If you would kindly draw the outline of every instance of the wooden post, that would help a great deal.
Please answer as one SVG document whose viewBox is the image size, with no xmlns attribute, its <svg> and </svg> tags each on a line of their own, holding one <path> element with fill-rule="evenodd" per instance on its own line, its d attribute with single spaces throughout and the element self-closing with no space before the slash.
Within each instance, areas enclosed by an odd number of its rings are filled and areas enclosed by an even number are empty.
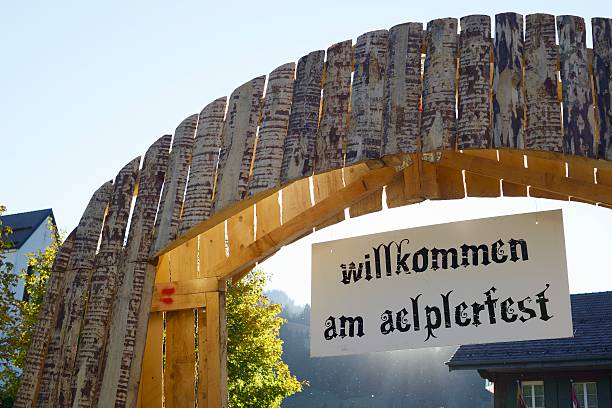
<svg viewBox="0 0 612 408">
<path fill-rule="evenodd" d="M 205 348 L 207 381 L 205 386 L 205 390 L 207 395 L 207 408 L 226 408 L 228 403 L 227 384 L 227 337 L 225 292 L 220 291 L 206 293 L 206 336 L 204 344 Z"/>
</svg>

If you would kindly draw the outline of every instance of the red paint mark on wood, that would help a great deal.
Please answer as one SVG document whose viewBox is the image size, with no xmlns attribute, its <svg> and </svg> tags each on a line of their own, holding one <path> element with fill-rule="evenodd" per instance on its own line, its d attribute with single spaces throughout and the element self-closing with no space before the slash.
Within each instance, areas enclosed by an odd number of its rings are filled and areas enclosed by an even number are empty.
<svg viewBox="0 0 612 408">
<path fill-rule="evenodd" d="M 169 287 L 171 288 L 165 288 L 161 290 L 161 294 L 166 295 L 171 295 L 175 293 L 176 289 L 173 287 Z"/>
<path fill-rule="evenodd" d="M 169 297 L 164 297 L 160 299 L 161 302 L 167 304 L 172 304 L 173 302 L 173 298 Z"/>
</svg>

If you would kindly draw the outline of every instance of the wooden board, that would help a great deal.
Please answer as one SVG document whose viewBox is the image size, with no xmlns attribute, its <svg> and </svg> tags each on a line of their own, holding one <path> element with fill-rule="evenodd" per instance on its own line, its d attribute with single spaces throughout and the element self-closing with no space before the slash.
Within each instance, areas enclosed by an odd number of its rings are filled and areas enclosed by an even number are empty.
<svg viewBox="0 0 612 408">
<path fill-rule="evenodd" d="M 597 109 L 598 127 L 598 158 L 612 161 L 612 78 L 611 64 L 612 46 L 612 18 L 592 18 L 593 58 L 592 64 L 593 68 L 593 78 Z"/>
<path fill-rule="evenodd" d="M 560 106 L 557 97 L 557 65 L 558 55 L 555 37 L 555 17 L 547 14 L 532 14 L 526 16 L 526 30 L 524 54 L 525 66 L 526 125 L 525 148 L 531 150 L 540 150 L 558 152 L 563 152 L 563 147 L 561 129 Z"/>
<path fill-rule="evenodd" d="M 167 135 L 160 138 L 150 146 L 145 155 L 138 181 L 138 192 L 130 224 L 130 229 L 123 257 L 124 261 L 120 265 L 122 278 L 113 306 L 109 328 L 108 343 L 103 364 L 104 372 L 100 379 L 99 406 L 113 405 L 119 407 L 132 406 L 137 394 L 149 315 L 148 314 L 152 287 L 155 277 L 155 267 L 151 272 L 147 262 L 153 238 L 154 222 L 163 182 L 168 163 L 171 136 Z"/>
<path fill-rule="evenodd" d="M 203 108 L 199 115 L 197 128 L 187 186 L 180 223 L 179 234 L 183 233 L 196 224 L 208 218 L 210 214 L 212 206 L 213 192 L 221 142 L 221 135 L 227 100 L 226 96 L 217 99 Z"/>
<path fill-rule="evenodd" d="M 594 158 L 596 154 L 594 107 L 587 59 L 586 38 L 586 29 L 584 19 L 580 17 L 566 15 L 557 17 L 557 23 L 559 40 L 560 62 L 560 71 L 563 99 L 563 117 L 564 153 Z"/>
<path fill-rule="evenodd" d="M 233 92 L 228 102 L 228 108 L 222 134 L 222 138 L 217 178 L 215 189 L 213 211 L 216 212 L 244 198 L 247 190 L 249 177 L 253 156 L 256 132 L 260 117 L 261 103 L 265 80 L 265 76 L 260 76 L 242 85 Z"/>
<path fill-rule="evenodd" d="M 524 41 L 523 16 L 516 13 L 502 13 L 495 16 L 494 71 L 492 89 L 492 147 L 496 148 L 507 147 L 505 148 L 523 149 L 525 145 L 524 122 L 525 109 L 524 104 L 523 69 L 523 55 Z"/>
<path fill-rule="evenodd" d="M 358 37 L 355 47 L 355 67 L 352 84 L 350 118 L 350 124 L 347 139 L 345 166 L 372 159 L 377 159 L 381 157 L 384 101 L 383 97 L 387 58 L 388 30 L 379 30 L 366 33 Z"/>
<path fill-rule="evenodd" d="M 415 153 L 419 148 L 420 100 L 422 88 L 421 71 L 421 51 L 423 39 L 423 23 L 406 23 L 392 27 L 389 31 L 389 44 L 387 56 L 386 73 L 384 88 L 384 102 L 382 148 L 382 155 L 390 155 L 400 153 Z"/>
<path fill-rule="evenodd" d="M 277 192 L 272 195 L 256 203 L 256 229 L 255 233 L 256 237 L 264 235 L 270 231 L 280 226 L 281 220 L 281 214 L 279 202 L 279 193 Z"/>
<path fill-rule="evenodd" d="M 421 193 L 420 184 L 419 164 L 420 158 L 413 154 L 411 155 L 413 162 L 401 171 L 396 173 L 391 182 L 386 187 L 387 208 L 393 208 L 409 204 L 417 203 L 424 200 Z"/>
<path fill-rule="evenodd" d="M 207 380 L 206 385 L 207 407 L 227 407 L 228 400 L 227 387 L 227 333 L 225 299 L 225 292 L 210 292 L 206 294 L 206 309 L 205 342 L 203 350 L 206 354 L 206 376 Z"/>
<path fill-rule="evenodd" d="M 565 177 L 566 171 L 565 166 L 565 162 L 557 160 L 553 160 L 533 154 L 529 154 L 527 157 L 527 163 L 528 169 L 538 171 Z M 532 187 L 529 187 L 529 196 L 534 197 L 566 201 L 570 198 L 566 195 L 565 195 L 547 191 Z"/>
<path fill-rule="evenodd" d="M 325 55 L 325 51 L 319 50 L 310 53 L 299 60 L 294 85 L 287 135 L 285 139 L 281 172 L 281 183 L 285 184 L 291 181 L 312 175 L 314 167 L 316 144 L 316 138 L 321 100 L 322 79 Z"/>
<path fill-rule="evenodd" d="M 251 206 L 237 214 L 227 220 L 227 236 L 230 256 L 234 253 L 239 251 L 253 242 L 255 237 L 254 216 L 254 207 Z"/>
<path fill-rule="evenodd" d="M 422 151 L 427 152 L 443 149 L 454 149 L 456 142 L 456 115 L 455 108 L 457 57 L 457 19 L 453 18 L 431 20 L 427 25 L 427 51 L 424 68 L 423 82 L 421 126 Z"/>
<path fill-rule="evenodd" d="M 499 163 L 510 168 L 515 168 L 524 169 L 524 156 L 522 152 L 514 150 L 502 149 L 498 150 L 499 158 Z M 527 186 L 513 183 L 503 180 L 502 181 L 502 188 L 503 196 L 508 197 L 527 197 Z"/>
<path fill-rule="evenodd" d="M 316 142 L 316 157 L 315 170 L 316 174 L 343 167 L 344 163 L 344 147 L 348 130 L 349 110 L 349 100 L 353 59 L 353 49 L 351 39 L 332 45 L 327 51 L 323 88 L 322 110 Z"/>
<path fill-rule="evenodd" d="M 367 197 L 351 206 L 349 210 L 350 217 L 352 218 L 382 210 L 382 188 L 373 192 Z M 349 184 L 359 179 L 370 171 L 369 167 L 364 163 L 360 163 L 349 167 L 345 167 L 344 172 L 344 178 L 346 183 Z"/>
<path fill-rule="evenodd" d="M 257 138 L 257 144 L 251 177 L 250 176 L 248 195 L 252 196 L 257 193 L 279 185 L 283 156 L 283 150 L 288 129 L 289 115 L 291 107 L 295 72 L 295 64 L 292 62 L 281 66 L 272 71 L 269 76 L 262 113 L 262 119 Z"/>
<path fill-rule="evenodd" d="M 335 195 L 333 194 L 344 187 L 342 175 L 342 169 L 338 169 L 330 172 L 313 176 L 313 182 L 314 202 L 316 204 L 329 197 Z M 346 218 L 343 210 L 337 214 L 331 217 L 320 225 L 317 225 L 316 229 L 321 229 L 342 221 Z"/>
<path fill-rule="evenodd" d="M 459 44 L 459 67 L 458 98 L 457 149 L 484 149 L 490 147 L 491 128 L 490 117 L 491 72 L 490 68 L 491 50 L 491 24 L 489 15 L 471 15 L 460 18 L 461 30 Z"/>
<path fill-rule="evenodd" d="M 156 220 L 155 227 L 155 237 L 152 252 L 154 254 L 175 238 L 178 234 L 178 225 L 180 220 L 188 174 L 198 117 L 198 114 L 190 116 L 181 122 L 175 132 L 172 144 L 167 173 L 160 202 L 159 215 Z"/>
<path fill-rule="evenodd" d="M 310 187 L 310 179 L 301 179 L 283 188 L 282 193 L 282 224 L 297 216 L 303 211 L 312 206 Z M 260 237 L 263 236 L 259 234 L 256 236 Z"/>
<path fill-rule="evenodd" d="M 465 177 L 465 186 L 467 197 L 498 197 L 501 195 L 500 184 L 500 180 L 496 178 L 485 177 L 471 173 L 466 172 Z M 496 150 L 487 149 L 489 150 L 469 150 L 464 152 L 464 154 L 486 158 L 490 160 L 497 161 L 497 154 Z"/>
</svg>

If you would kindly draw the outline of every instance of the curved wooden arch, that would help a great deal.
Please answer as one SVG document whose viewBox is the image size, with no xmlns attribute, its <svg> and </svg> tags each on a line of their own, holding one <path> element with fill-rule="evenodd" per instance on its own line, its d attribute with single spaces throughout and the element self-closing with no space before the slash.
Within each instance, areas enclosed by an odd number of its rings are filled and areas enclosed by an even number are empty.
<svg viewBox="0 0 612 408">
<path fill-rule="evenodd" d="M 457 199 L 467 197 L 532 196 L 612 206 L 612 176 L 610 51 L 612 19 L 592 19 L 594 50 L 587 50 L 583 18 L 537 14 L 524 17 L 513 12 L 496 15 L 493 40 L 489 16 L 475 15 L 460 19 L 447 18 L 430 21 L 424 31 L 422 23 L 409 23 L 361 35 L 353 46 L 351 39 L 304 56 L 296 63 L 283 64 L 267 76 L 257 77 L 237 88 L 230 97 L 217 99 L 179 124 L 174 134 L 161 137 L 149 148 L 139 169 L 140 158 L 134 159 L 94 194 L 77 228 L 62 246 L 51 275 L 15 406 L 161 406 L 164 398 L 167 406 L 226 406 L 224 289 L 227 279 L 239 280 L 248 270 L 283 246 L 313 231 L 343 220 L 346 207 L 353 217 L 381 210 L 384 190 L 388 208 L 433 199 Z M 165 364 L 163 369 L 162 342 L 165 337 Z"/>
</svg>

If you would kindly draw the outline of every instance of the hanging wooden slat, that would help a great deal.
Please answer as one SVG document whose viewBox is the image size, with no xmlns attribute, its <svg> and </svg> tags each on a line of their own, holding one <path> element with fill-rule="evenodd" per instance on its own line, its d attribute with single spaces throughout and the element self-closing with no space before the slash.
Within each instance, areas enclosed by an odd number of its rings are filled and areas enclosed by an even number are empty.
<svg viewBox="0 0 612 408">
<path fill-rule="evenodd" d="M 421 194 L 420 187 L 420 179 L 419 166 L 416 160 L 422 160 L 417 155 L 411 154 L 412 163 L 405 168 L 401 172 L 397 172 L 390 183 L 386 187 L 386 199 L 388 208 L 392 208 L 399 207 L 404 205 L 417 203 L 423 201 L 424 199 Z"/>
<path fill-rule="evenodd" d="M 316 136 L 317 132 L 321 99 L 321 91 L 325 52 L 320 50 L 309 53 L 298 61 L 290 112 L 287 135 L 285 140 L 281 173 L 281 183 L 285 184 L 291 181 L 312 175 L 314 167 L 316 144 Z"/>
<path fill-rule="evenodd" d="M 351 39 L 332 45 L 327 51 L 327 57 L 324 76 L 322 110 L 316 142 L 316 157 L 315 170 L 316 174 L 343 167 L 344 163 L 344 147 L 348 130 L 350 85 L 353 62 L 353 49 Z"/>
<path fill-rule="evenodd" d="M 486 177 L 472 173 L 466 171 L 465 178 L 465 186 L 467 197 L 498 197 L 501 195 L 500 184 L 500 180 L 496 178 Z M 487 150 L 468 150 L 463 153 L 467 155 L 482 157 L 493 161 L 497 161 L 497 151 L 489 149 Z"/>
<path fill-rule="evenodd" d="M 388 33 L 386 29 L 366 33 L 358 37 L 355 47 L 355 69 L 352 82 L 350 118 L 350 124 L 347 139 L 345 166 L 355 164 L 362 161 L 381 158 L 381 153 L 383 122 L 383 113 L 384 101 L 383 96 L 387 59 Z"/>
<path fill-rule="evenodd" d="M 369 196 L 354 204 L 349 209 L 349 213 L 351 218 L 357 217 L 363 215 L 382 210 L 382 188 L 373 192 Z M 345 167 L 344 174 L 345 183 L 349 184 L 361 178 L 371 170 L 368 167 L 365 163 L 360 163 L 349 167 Z"/>
<path fill-rule="evenodd" d="M 484 149 L 490 147 L 490 95 L 491 91 L 490 82 L 491 72 L 490 68 L 491 48 L 491 24 L 489 15 L 471 15 L 460 18 L 461 31 L 459 41 L 459 66 L 458 99 L 457 144 L 457 149 Z"/>
<path fill-rule="evenodd" d="M 298 215 L 306 209 L 311 207 L 312 203 L 311 200 L 310 183 L 310 179 L 301 179 L 283 188 L 282 193 L 282 223 L 284 223 Z M 259 234 L 257 236 L 259 237 L 264 236 Z"/>
<path fill-rule="evenodd" d="M 227 220 L 227 236 L 230 255 L 240 250 L 254 241 L 255 228 L 254 227 L 254 207 L 251 206 L 233 216 Z"/>
<path fill-rule="evenodd" d="M 73 406 L 85 408 L 95 406 L 99 393 L 100 379 L 110 321 L 109 317 L 118 285 L 122 279 L 124 268 L 119 265 L 119 258 L 123 245 L 140 164 L 140 156 L 126 165 L 119 173 L 114 184 L 114 190 L 102 231 L 102 237 L 99 251 L 96 257 L 96 265 L 93 271 L 90 284 L 86 310 L 78 343 L 78 351 L 76 342 L 65 364 L 60 393 L 60 400 L 73 402 Z"/>
<path fill-rule="evenodd" d="M 557 23 L 559 40 L 560 62 L 560 72 L 563 97 L 563 107 L 564 153 L 594 158 L 596 154 L 594 112 L 590 78 L 588 68 L 586 44 L 586 29 L 584 19 L 576 16 L 565 15 L 557 17 Z"/>
<path fill-rule="evenodd" d="M 557 65 L 558 55 L 555 37 L 555 16 L 546 14 L 532 14 L 526 16 L 526 30 L 524 54 L 525 68 L 526 124 L 525 148 L 531 150 L 540 150 L 556 152 L 563 152 L 561 128 L 560 105 L 557 98 Z"/>
<path fill-rule="evenodd" d="M 316 204 L 333 195 L 344 187 L 342 175 L 342 169 L 338 169 L 330 172 L 313 176 L 313 184 L 314 202 Z M 343 221 L 345 218 L 344 210 L 335 215 L 330 217 L 320 225 L 317 226 L 316 229 L 321 229 L 339 222 Z"/>
<path fill-rule="evenodd" d="M 504 148 L 523 149 L 525 141 L 524 128 L 524 99 L 523 76 L 523 38 L 524 34 L 523 23 L 523 16 L 516 13 L 502 13 L 495 16 L 494 69 L 492 91 L 492 147 L 497 148 Z"/>
<path fill-rule="evenodd" d="M 279 201 L 279 193 L 277 192 L 256 203 L 256 236 L 262 236 L 279 226 L 281 222 L 281 215 Z"/>
<path fill-rule="evenodd" d="M 423 39 L 423 23 L 407 23 L 392 27 L 389 31 L 389 41 L 384 92 L 384 101 L 382 155 L 389 155 L 403 153 L 415 153 L 419 149 L 420 99 L 422 90 L 421 73 L 421 50 Z"/>
<path fill-rule="evenodd" d="M 554 158 L 548 158 L 545 153 L 539 154 L 537 152 L 533 152 L 527 155 L 527 165 L 529 170 L 538 171 L 556 175 L 561 177 L 565 177 L 566 173 L 565 165 L 564 161 L 555 160 Z M 529 187 L 529 196 L 534 197 L 566 201 L 570 198 L 565 195 L 559 194 L 533 187 Z"/>
<path fill-rule="evenodd" d="M 583 181 L 588 184 L 594 184 L 596 181 L 594 166 L 596 162 L 580 157 L 568 156 L 567 167 L 567 177 L 577 180 Z M 594 202 L 570 196 L 570 201 L 582 202 L 592 204 L 597 204 Z"/>
<path fill-rule="evenodd" d="M 32 329 L 31 342 L 26 359 L 18 391 L 14 403 L 14 407 L 24 408 L 31 406 L 35 400 L 36 392 L 42 373 L 43 365 L 49 344 L 52 327 L 56 320 L 59 305 L 61 300 L 60 295 L 64 290 L 64 282 L 69 261 L 73 248 L 76 232 L 76 228 L 68 236 L 59 249 L 54 260 L 51 273 L 48 279 L 39 315 Z"/>
<path fill-rule="evenodd" d="M 182 211 L 182 216 L 180 221 L 179 234 L 183 233 L 196 224 L 208 218 L 211 212 L 216 169 L 219 157 L 219 152 L 227 97 L 217 99 L 203 108 L 199 115 L 197 128 L 189 174 L 189 178 Z"/>
<path fill-rule="evenodd" d="M 596 17 L 592 19 L 593 57 L 593 76 L 595 93 L 597 106 L 598 126 L 598 158 L 612 161 L 612 60 L 609 55 L 612 55 L 612 19 Z"/>
<path fill-rule="evenodd" d="M 498 149 L 499 159 L 499 163 L 510 168 L 524 169 L 524 154 L 520 151 L 514 150 Z M 513 183 L 503 180 L 502 181 L 502 186 L 503 196 L 508 197 L 527 197 L 527 186 Z"/>
<path fill-rule="evenodd" d="M 422 151 L 427 152 L 443 149 L 454 149 L 456 142 L 456 104 L 457 36 L 457 19 L 453 18 L 431 20 L 427 25 L 427 52 L 425 60 L 423 82 L 421 126 Z"/>
<path fill-rule="evenodd" d="M 251 196 L 279 185 L 283 156 L 283 149 L 287 132 L 294 84 L 295 64 L 292 62 L 281 66 L 272 71 L 269 76 L 262 113 L 261 125 L 259 129 L 252 174 L 249 181 L 248 195 Z"/>
<path fill-rule="evenodd" d="M 109 328 L 108 343 L 104 357 L 104 372 L 101 378 L 98 406 L 131 407 L 136 399 L 143 357 L 149 317 L 149 307 L 155 275 L 155 268 L 149 268 L 148 257 L 152 243 L 154 223 L 164 178 L 168 165 L 171 136 L 166 134 L 152 144 L 145 154 L 138 181 L 138 193 L 131 218 L 129 234 L 120 266 L 122 279 L 113 306 Z"/>
<path fill-rule="evenodd" d="M 260 76 L 242 85 L 233 92 L 228 102 L 228 108 L 222 134 L 221 146 L 214 197 L 213 211 L 216 212 L 233 204 L 243 199 L 246 193 L 253 156 L 257 127 L 259 122 L 262 98 L 265 80 L 265 76 Z"/>
</svg>

